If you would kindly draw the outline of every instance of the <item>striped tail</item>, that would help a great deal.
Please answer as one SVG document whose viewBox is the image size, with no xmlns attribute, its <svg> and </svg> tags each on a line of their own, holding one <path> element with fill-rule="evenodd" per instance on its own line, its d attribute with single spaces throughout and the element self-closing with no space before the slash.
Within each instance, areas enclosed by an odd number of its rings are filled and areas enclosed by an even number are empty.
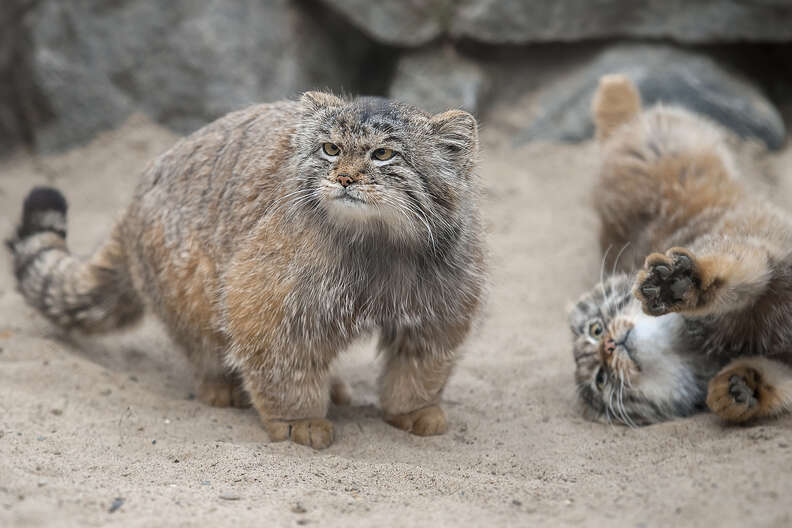
<svg viewBox="0 0 792 528">
<path fill-rule="evenodd" d="M 599 141 L 604 141 L 620 126 L 630 121 L 641 112 L 641 102 L 640 95 L 636 87 L 630 79 L 623 75 L 611 74 L 600 78 L 599 85 L 592 102 L 592 111 L 596 132 L 596 136 Z"/>
<path fill-rule="evenodd" d="M 65 245 L 67 202 L 60 192 L 53 188 L 35 187 L 25 199 L 21 223 L 14 238 L 7 242 L 14 256 L 14 268 L 18 289 L 28 303 L 57 325 L 66 330 L 77 330 L 87 333 L 100 333 L 135 323 L 143 313 L 143 305 L 132 284 L 118 231 L 114 230 L 109 241 L 88 260 L 81 260 L 71 255 Z"/>
</svg>

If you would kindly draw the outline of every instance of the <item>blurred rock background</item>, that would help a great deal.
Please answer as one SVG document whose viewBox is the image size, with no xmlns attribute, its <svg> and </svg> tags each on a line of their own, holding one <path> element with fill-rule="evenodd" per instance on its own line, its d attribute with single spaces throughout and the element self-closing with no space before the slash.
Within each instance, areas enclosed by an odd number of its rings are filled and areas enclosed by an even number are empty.
<svg viewBox="0 0 792 528">
<path fill-rule="evenodd" d="M 227 112 L 252 103 L 291 97 L 306 89 L 327 89 L 342 93 L 392 96 L 435 111 L 458 106 L 474 112 L 486 125 L 505 128 L 517 143 L 539 139 L 577 141 L 592 134 L 587 105 L 599 75 L 619 71 L 634 77 L 647 101 L 670 101 L 703 112 L 744 137 L 754 138 L 773 150 L 785 144 L 785 120 L 792 111 L 792 0 L 150 0 L 0 0 L 0 151 L 22 145 L 44 153 L 84 142 L 101 131 L 113 128 L 138 111 L 180 133 L 189 132 Z"/>
</svg>

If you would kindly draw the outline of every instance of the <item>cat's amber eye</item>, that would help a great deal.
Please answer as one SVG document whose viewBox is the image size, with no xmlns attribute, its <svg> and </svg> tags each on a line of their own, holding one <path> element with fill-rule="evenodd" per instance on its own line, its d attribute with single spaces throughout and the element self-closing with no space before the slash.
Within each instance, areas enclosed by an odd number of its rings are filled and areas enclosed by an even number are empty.
<svg viewBox="0 0 792 528">
<path fill-rule="evenodd" d="M 340 152 L 340 148 L 335 144 L 328 142 L 322 143 L 323 152 L 327 155 L 333 157 L 337 156 Z"/>
<path fill-rule="evenodd" d="M 601 390 L 605 384 L 606 378 L 606 373 L 604 368 L 600 366 L 595 377 L 595 382 L 597 389 Z"/>
<path fill-rule="evenodd" d="M 381 161 L 386 161 L 391 159 L 395 156 L 396 152 L 391 149 L 387 148 L 378 148 L 372 153 L 372 157 L 376 160 Z"/>
<path fill-rule="evenodd" d="M 598 339 L 602 336 L 604 332 L 604 328 L 599 321 L 595 321 L 590 323 L 588 328 L 588 332 L 591 337 Z"/>
</svg>

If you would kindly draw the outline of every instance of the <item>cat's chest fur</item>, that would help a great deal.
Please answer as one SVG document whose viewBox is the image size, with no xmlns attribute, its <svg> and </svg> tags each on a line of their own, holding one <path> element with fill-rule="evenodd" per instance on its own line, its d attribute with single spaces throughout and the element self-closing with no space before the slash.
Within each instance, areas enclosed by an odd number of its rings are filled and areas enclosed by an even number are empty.
<svg viewBox="0 0 792 528">
<path fill-rule="evenodd" d="M 295 266 L 299 268 L 292 295 L 287 300 L 292 308 L 306 313 L 315 312 L 314 320 L 318 325 L 345 326 L 350 331 L 361 330 L 372 326 L 393 325 L 417 325 L 438 310 L 436 290 L 440 274 L 438 265 L 408 251 L 397 251 L 390 248 L 377 248 L 375 244 L 346 246 L 324 251 L 322 258 L 297 256 Z"/>
<path fill-rule="evenodd" d="M 310 218 L 297 217 L 286 223 L 283 218 L 266 218 L 242 241 L 222 276 L 220 296 L 223 330 L 241 343 L 287 343 L 309 350 L 339 350 L 360 334 L 380 328 L 389 334 L 403 330 L 422 335 L 449 334 L 448 346 L 457 346 L 453 340 L 467 332 L 470 316 L 478 308 L 483 287 L 482 257 L 478 239 L 462 232 L 459 236 L 437 241 L 437 246 L 394 240 L 381 233 L 362 232 L 354 225 L 347 230 L 312 223 Z"/>
</svg>

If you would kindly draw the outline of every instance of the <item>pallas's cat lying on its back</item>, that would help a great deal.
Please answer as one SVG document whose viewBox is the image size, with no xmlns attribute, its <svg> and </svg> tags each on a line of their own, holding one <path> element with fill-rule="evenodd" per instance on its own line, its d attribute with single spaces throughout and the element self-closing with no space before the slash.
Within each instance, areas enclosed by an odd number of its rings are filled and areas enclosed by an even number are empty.
<svg viewBox="0 0 792 528">
<path fill-rule="evenodd" d="M 748 191 L 735 180 L 736 170 L 722 132 L 704 119 L 680 109 L 659 106 L 643 111 L 636 87 L 623 76 L 604 76 L 592 105 L 602 153 L 600 175 L 594 191 L 595 207 L 600 219 L 604 269 L 618 269 L 580 299 L 570 312 L 578 393 L 589 417 L 629 424 L 645 424 L 691 414 L 705 405 L 727 421 L 738 422 L 779 414 L 792 406 L 792 217 Z"/>
<path fill-rule="evenodd" d="M 320 449 L 333 441 L 333 425 L 325 419 L 329 399 L 346 400 L 345 385 L 332 381 L 328 370 L 335 356 L 360 334 L 378 329 L 385 366 L 381 378 L 380 400 L 387 422 L 421 436 L 445 432 L 446 418 L 438 403 L 462 343 L 479 308 L 484 279 L 483 256 L 474 167 L 478 149 L 477 124 L 471 115 L 458 109 L 432 116 L 414 107 L 378 98 L 344 99 L 312 91 L 298 101 L 260 105 L 227 115 L 186 138 L 148 166 L 132 202 L 103 247 L 87 261 L 70 255 L 65 244 L 65 201 L 56 189 L 37 189 L 27 198 L 17 236 L 10 242 L 20 291 L 28 301 L 59 326 L 86 332 L 103 332 L 133 323 L 147 307 L 158 315 L 197 369 L 199 399 L 213 405 L 241 405 L 249 397 L 273 440 L 291 439 Z"/>
</svg>

